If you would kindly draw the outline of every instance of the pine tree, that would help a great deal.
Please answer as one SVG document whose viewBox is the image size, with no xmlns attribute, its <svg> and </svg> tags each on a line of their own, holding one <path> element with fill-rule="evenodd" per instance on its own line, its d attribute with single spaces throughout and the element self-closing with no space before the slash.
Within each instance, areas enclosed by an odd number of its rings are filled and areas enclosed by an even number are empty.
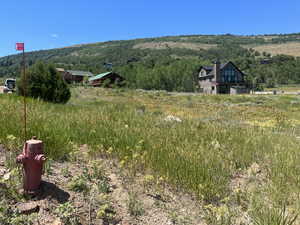
<svg viewBox="0 0 300 225">
<path fill-rule="evenodd" d="M 19 95 L 24 95 L 35 98 L 39 98 L 45 101 L 56 103 L 66 103 L 70 99 L 71 95 L 70 91 L 68 86 L 60 75 L 56 70 L 54 66 L 49 64 L 45 64 L 41 62 L 39 62 L 30 67 L 26 74 L 26 82 L 24 79 L 24 75 L 22 75 L 20 80 L 18 83 L 18 91 Z"/>
</svg>

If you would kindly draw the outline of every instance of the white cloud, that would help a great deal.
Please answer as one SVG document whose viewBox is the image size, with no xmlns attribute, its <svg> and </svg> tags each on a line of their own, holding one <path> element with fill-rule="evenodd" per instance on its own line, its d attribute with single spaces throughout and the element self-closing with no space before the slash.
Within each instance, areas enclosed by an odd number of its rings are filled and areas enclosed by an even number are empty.
<svg viewBox="0 0 300 225">
<path fill-rule="evenodd" d="M 56 39 L 60 36 L 58 34 L 51 34 L 51 37 Z"/>
</svg>

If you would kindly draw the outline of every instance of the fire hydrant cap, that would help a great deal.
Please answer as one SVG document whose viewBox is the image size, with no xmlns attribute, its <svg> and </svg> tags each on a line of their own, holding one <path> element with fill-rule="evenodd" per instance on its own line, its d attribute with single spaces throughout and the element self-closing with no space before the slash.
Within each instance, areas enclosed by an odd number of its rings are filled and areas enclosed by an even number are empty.
<svg viewBox="0 0 300 225">
<path fill-rule="evenodd" d="M 31 143 L 31 145 L 34 144 L 32 145 L 44 143 L 40 140 L 36 140 L 32 139 L 25 142 L 30 145 Z"/>
</svg>

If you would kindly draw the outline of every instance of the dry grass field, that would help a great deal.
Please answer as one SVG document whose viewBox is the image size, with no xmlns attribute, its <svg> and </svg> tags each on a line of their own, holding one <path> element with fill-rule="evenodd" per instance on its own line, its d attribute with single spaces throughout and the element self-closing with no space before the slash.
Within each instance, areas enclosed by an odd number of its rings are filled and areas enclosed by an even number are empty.
<svg viewBox="0 0 300 225">
<path fill-rule="evenodd" d="M 133 48 L 138 49 L 156 49 L 156 50 L 172 48 L 178 48 L 195 50 L 199 50 L 203 49 L 205 50 L 216 47 L 218 46 L 215 44 L 190 43 L 186 42 L 180 42 L 166 41 L 164 42 L 149 42 L 137 44 L 133 46 Z M 253 45 L 245 45 L 242 47 L 248 48 L 252 48 L 262 53 L 262 52 L 266 52 L 275 55 L 283 54 L 298 57 L 300 56 L 300 42 L 287 42 L 289 43 L 275 44 Z M 271 37 L 265 37 L 267 38 L 265 39 L 269 38 Z"/>
<path fill-rule="evenodd" d="M 298 57 L 300 56 L 300 42 L 290 42 L 288 43 L 276 44 L 272 44 L 253 46 L 243 46 L 249 48 L 251 48 L 250 47 L 260 52 L 265 52 L 270 53 L 273 55 L 277 55 L 282 54 L 289 55 L 293 56 Z"/>
<path fill-rule="evenodd" d="M 192 43 L 178 42 L 174 42 L 170 41 L 168 42 L 149 42 L 138 44 L 137 44 L 132 48 L 147 49 L 159 49 L 176 48 L 180 48 L 196 50 L 207 49 L 212 48 L 217 46 L 218 45 L 210 44 L 202 44 Z"/>
</svg>

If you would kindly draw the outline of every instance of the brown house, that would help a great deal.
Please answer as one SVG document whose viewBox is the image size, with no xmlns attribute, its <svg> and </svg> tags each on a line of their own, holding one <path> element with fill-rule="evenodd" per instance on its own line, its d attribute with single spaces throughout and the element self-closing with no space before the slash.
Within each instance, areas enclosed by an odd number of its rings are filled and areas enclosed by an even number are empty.
<svg viewBox="0 0 300 225">
<path fill-rule="evenodd" d="M 111 87 L 113 83 L 119 86 L 122 86 L 125 79 L 116 73 L 112 72 L 107 72 L 105 73 L 99 74 L 95 76 L 89 78 L 89 83 L 93 86 L 103 86 Z"/>
<path fill-rule="evenodd" d="M 93 74 L 87 71 L 77 71 L 71 70 L 67 70 L 62 73 L 63 75 L 64 80 L 68 83 L 81 83 L 85 80 L 85 76 L 88 81 L 88 78 L 93 76 Z"/>
<path fill-rule="evenodd" d="M 244 77 L 244 73 L 237 68 L 232 62 L 228 62 L 222 65 L 219 61 L 216 61 L 213 66 L 204 66 L 200 67 L 199 74 L 199 81 L 200 91 L 206 94 L 236 94 L 249 93 L 249 89 L 246 87 L 246 83 Z"/>
</svg>

